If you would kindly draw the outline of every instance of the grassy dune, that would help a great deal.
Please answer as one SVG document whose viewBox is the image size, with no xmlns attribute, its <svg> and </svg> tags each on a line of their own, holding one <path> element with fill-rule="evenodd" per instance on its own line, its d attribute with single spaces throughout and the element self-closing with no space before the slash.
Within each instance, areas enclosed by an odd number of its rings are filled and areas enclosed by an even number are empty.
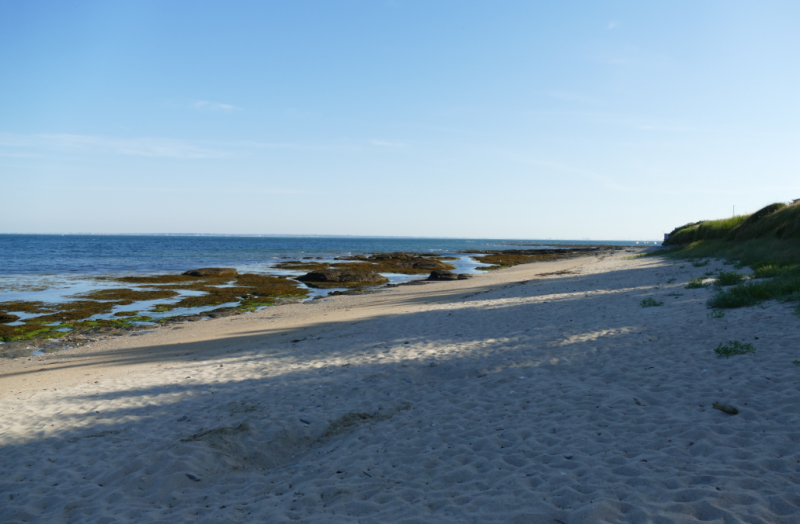
<svg viewBox="0 0 800 524">
<path fill-rule="evenodd" d="M 718 291 L 708 302 L 710 308 L 728 308 L 750 306 L 772 299 L 785 300 L 800 300 L 800 200 L 790 204 L 778 203 L 769 205 L 753 214 L 726 219 L 697 222 L 676 228 L 665 243 L 671 249 L 653 254 L 679 258 L 697 259 L 712 257 L 735 261 L 740 267 L 747 266 L 753 268 L 753 276 L 740 283 L 723 289 L 724 283 L 718 287 Z M 800 305 L 796 310 L 800 316 Z"/>
</svg>

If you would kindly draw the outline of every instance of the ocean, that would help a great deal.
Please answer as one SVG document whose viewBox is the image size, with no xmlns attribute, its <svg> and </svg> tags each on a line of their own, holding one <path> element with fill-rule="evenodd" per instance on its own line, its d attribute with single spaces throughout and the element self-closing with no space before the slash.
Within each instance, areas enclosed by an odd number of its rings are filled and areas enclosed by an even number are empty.
<svg viewBox="0 0 800 524">
<path fill-rule="evenodd" d="M 25 275 L 90 275 L 175 272 L 201 267 L 235 267 L 241 271 L 265 272 L 270 265 L 286 257 L 297 258 L 310 256 L 328 258 L 350 254 L 408 251 L 453 255 L 458 251 L 502 249 L 530 249 L 532 244 L 547 246 L 586 244 L 656 245 L 651 242 L 495 239 L 320 237 L 179 236 L 111 235 L 6 235 L 0 235 L 0 276 Z"/>
<path fill-rule="evenodd" d="M 502 249 L 525 249 L 582 244 L 609 244 L 630 246 L 655 245 L 655 242 L 617 241 L 599 242 L 593 241 L 494 239 L 322 237 L 291 237 L 132 235 L 0 235 L 0 311 L 13 312 L 2 302 L 35 301 L 53 304 L 77 300 L 77 295 L 99 289 L 125 286 L 96 277 L 177 273 L 203 267 L 232 267 L 243 273 L 269 274 L 296 277 L 306 272 L 275 269 L 274 264 L 287 260 L 318 257 L 324 261 L 331 261 L 338 256 L 402 251 L 439 254 L 459 257 L 451 262 L 459 273 L 478 273 L 480 264 L 468 255 L 457 252 Z M 130 307 L 147 311 L 147 315 L 155 319 L 169 315 L 197 313 L 209 308 L 197 308 L 160 314 L 152 311 L 152 303 L 140 303 Z M 384 274 L 393 284 L 422 277 L 418 275 Z M 308 289 L 309 300 L 326 294 L 340 289 Z M 112 318 L 112 313 L 93 316 L 94 320 Z M 17 325 L 34 315 L 17 313 L 20 318 Z"/>
</svg>

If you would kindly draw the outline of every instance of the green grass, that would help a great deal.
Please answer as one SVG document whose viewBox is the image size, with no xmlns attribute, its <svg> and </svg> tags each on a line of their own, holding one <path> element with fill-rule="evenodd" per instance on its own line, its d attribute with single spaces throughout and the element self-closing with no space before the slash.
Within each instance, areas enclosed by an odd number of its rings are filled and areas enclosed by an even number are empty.
<svg viewBox="0 0 800 524">
<path fill-rule="evenodd" d="M 665 303 L 661 301 L 658 301 L 652 297 L 647 297 L 649 298 L 644 299 L 640 302 L 640 306 L 644 308 L 647 307 L 656 307 L 661 306 Z"/>
<path fill-rule="evenodd" d="M 718 309 L 713 309 L 707 316 L 710 318 L 723 318 L 725 315 L 724 311 L 722 311 Z"/>
<path fill-rule="evenodd" d="M 751 215 L 720 220 L 699 222 L 676 228 L 664 244 L 670 248 L 653 253 L 666 258 L 697 261 L 711 258 L 724 260 L 725 265 L 732 265 L 736 268 L 750 267 L 753 271 L 753 279 L 748 279 L 734 271 L 724 271 L 719 274 L 716 284 L 727 289 L 720 289 L 708 302 L 708 307 L 717 309 L 753 306 L 768 300 L 800 300 L 800 200 L 790 205 L 782 204 L 770 205 Z M 704 287 L 698 279 L 694 279 L 686 287 L 690 289 Z"/>
<path fill-rule="evenodd" d="M 800 366 L 800 360 L 793 360 L 792 363 L 796 365 Z"/>
<path fill-rule="evenodd" d="M 623 257 L 624 260 L 632 260 L 645 257 L 649 255 L 649 253 L 639 253 L 641 254 L 632 255 Z"/>
<path fill-rule="evenodd" d="M 701 267 L 705 266 L 709 264 L 709 260 L 705 259 L 707 260 L 696 260 L 692 261 L 693 268 L 694 267 Z"/>
<path fill-rule="evenodd" d="M 781 203 L 777 203 L 766 206 L 754 214 L 718 220 L 710 220 L 687 224 L 673 230 L 664 245 L 685 245 L 700 241 L 713 240 L 744 241 L 765 238 L 770 236 L 783 239 L 796 238 L 800 237 L 800 205 L 796 203 L 789 205 Z"/>
<path fill-rule="evenodd" d="M 708 284 L 704 284 L 703 282 L 703 278 L 694 278 L 689 281 L 689 282 L 685 287 L 685 289 L 695 289 L 704 288 L 708 287 Z"/>
<path fill-rule="evenodd" d="M 731 271 L 732 272 L 721 271 L 717 277 L 715 283 L 720 286 L 728 286 L 737 285 L 743 282 L 745 279 L 744 275 Z"/>
<path fill-rule="evenodd" d="M 738 341 L 731 341 L 726 344 L 720 343 L 713 351 L 719 356 L 728 358 L 732 356 L 740 355 L 750 353 L 755 353 L 756 351 L 752 343 L 742 343 Z"/>
<path fill-rule="evenodd" d="M 762 265 L 755 265 L 754 270 L 753 278 L 758 279 L 769 278 L 773 278 L 778 276 L 784 271 L 791 269 L 795 266 L 790 266 L 775 264 L 771 264 L 767 263 Z"/>
<path fill-rule="evenodd" d="M 732 308 L 753 306 L 768 300 L 793 300 L 800 295 L 800 269 L 795 266 L 784 270 L 774 277 L 769 279 L 753 280 L 736 285 L 720 291 L 708 300 L 708 306 L 714 308 Z"/>
</svg>

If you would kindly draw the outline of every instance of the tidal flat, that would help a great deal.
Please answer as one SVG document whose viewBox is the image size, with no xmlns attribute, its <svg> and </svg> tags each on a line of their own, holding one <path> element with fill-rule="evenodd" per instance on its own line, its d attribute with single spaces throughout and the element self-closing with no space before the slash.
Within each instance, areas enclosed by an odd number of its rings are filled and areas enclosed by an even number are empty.
<svg viewBox="0 0 800 524">
<path fill-rule="evenodd" d="M 257 269 L 261 271 L 241 274 L 194 276 L 182 273 L 103 275 L 29 275 L 0 278 L 0 357 L 17 357 L 39 352 L 51 352 L 83 345 L 101 338 L 131 331 L 142 331 L 160 325 L 242 314 L 273 306 L 328 296 L 379 290 L 386 285 L 404 284 L 438 271 L 457 270 L 473 274 L 485 270 L 562 257 L 576 256 L 572 249 L 535 250 L 492 252 L 472 252 L 451 256 L 432 253 L 403 252 L 345 255 L 333 257 L 301 257 L 271 262 Z M 355 275 L 352 279 L 324 281 L 308 277 L 316 272 L 339 271 Z"/>
</svg>

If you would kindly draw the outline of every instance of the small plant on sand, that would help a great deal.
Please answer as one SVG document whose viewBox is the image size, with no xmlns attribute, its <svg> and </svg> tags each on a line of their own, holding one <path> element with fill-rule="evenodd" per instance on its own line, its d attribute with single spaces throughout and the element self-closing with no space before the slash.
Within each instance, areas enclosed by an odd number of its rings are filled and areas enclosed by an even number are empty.
<svg viewBox="0 0 800 524">
<path fill-rule="evenodd" d="M 694 278 L 689 281 L 689 283 L 684 287 L 687 289 L 696 289 L 703 288 L 707 287 L 707 284 L 704 284 L 702 278 Z"/>
<path fill-rule="evenodd" d="M 796 365 L 800 366 L 800 360 L 793 360 L 792 363 Z"/>
<path fill-rule="evenodd" d="M 800 304 L 793 309 L 794 316 L 795 315 L 799 317 L 800 317 Z"/>
<path fill-rule="evenodd" d="M 632 260 L 645 257 L 648 256 L 648 253 L 639 253 L 641 254 L 632 255 L 623 257 L 624 260 Z"/>
<path fill-rule="evenodd" d="M 693 268 L 694 267 L 701 267 L 705 266 L 709 264 L 709 260 L 705 259 L 707 260 L 696 260 L 692 261 Z"/>
<path fill-rule="evenodd" d="M 671 284 L 675 282 L 676 280 L 676 278 L 671 278 L 667 280 L 667 284 Z"/>
<path fill-rule="evenodd" d="M 753 278 L 757 279 L 768 278 L 773 278 L 780 275 L 783 272 L 784 268 L 778 265 L 774 264 L 764 264 L 754 268 Z"/>
<path fill-rule="evenodd" d="M 710 277 L 714 275 L 715 273 L 712 271 L 706 271 L 704 274 L 705 277 Z"/>
<path fill-rule="evenodd" d="M 725 315 L 724 311 L 717 309 L 713 309 L 707 316 L 710 318 L 723 318 Z"/>
<path fill-rule="evenodd" d="M 784 301 L 800 301 L 800 291 L 793 291 L 795 292 L 791 293 L 786 296 Z"/>
<path fill-rule="evenodd" d="M 670 293 L 665 296 L 678 297 L 683 296 L 683 294 L 681 293 Z"/>
<path fill-rule="evenodd" d="M 640 302 L 640 306 L 644 308 L 649 307 L 654 307 L 661 306 L 665 303 L 661 301 L 658 301 L 652 297 L 649 297 L 644 299 Z"/>
<path fill-rule="evenodd" d="M 719 356 L 728 358 L 731 356 L 740 355 L 750 353 L 755 353 L 756 351 L 752 343 L 742 343 L 738 341 L 731 341 L 726 344 L 720 343 L 713 351 Z"/>
<path fill-rule="evenodd" d="M 715 284 L 719 286 L 731 286 L 741 284 L 744 280 L 744 275 L 738 273 L 734 271 L 729 272 L 721 271 L 717 277 Z"/>
</svg>

